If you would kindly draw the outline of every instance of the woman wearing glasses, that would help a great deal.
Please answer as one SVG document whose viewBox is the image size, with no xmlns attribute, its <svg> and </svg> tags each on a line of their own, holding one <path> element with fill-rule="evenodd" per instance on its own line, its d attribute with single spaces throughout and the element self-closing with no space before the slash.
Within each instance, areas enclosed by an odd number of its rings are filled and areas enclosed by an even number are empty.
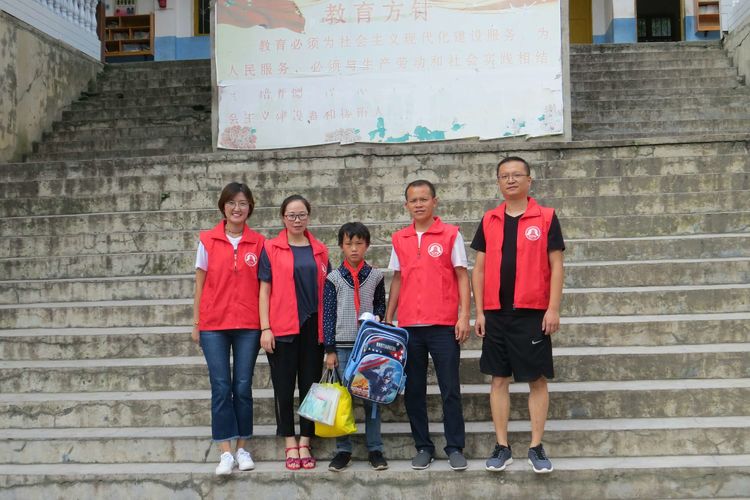
<svg viewBox="0 0 750 500">
<path fill-rule="evenodd" d="M 230 475 L 235 465 L 242 471 L 254 469 L 254 461 L 245 446 L 253 431 L 252 379 L 259 346 L 260 335 L 258 261 L 266 238 L 247 227 L 246 222 L 254 210 L 254 201 L 250 190 L 246 184 L 232 182 L 223 189 L 217 204 L 224 219 L 212 229 L 201 233 L 197 254 L 192 340 L 201 345 L 208 367 L 211 389 L 212 438 L 217 443 L 221 452 L 220 462 L 216 469 L 216 475 Z M 236 439 L 236 459 L 231 452 L 231 442 Z M 230 351 L 234 365 L 230 367 Z"/>
<path fill-rule="evenodd" d="M 284 228 L 277 237 L 266 241 L 259 263 L 261 344 L 268 356 L 274 390 L 277 427 L 277 434 L 285 438 L 286 468 L 290 470 L 315 468 L 316 461 L 311 452 L 310 439 L 314 434 L 314 422 L 300 418 L 300 439 L 296 441 L 294 425 L 294 389 L 296 380 L 299 392 L 299 402 L 303 400 L 312 384 L 320 379 L 323 359 L 322 296 L 329 265 L 327 248 L 307 230 L 311 207 L 308 201 L 300 195 L 291 195 L 283 201 L 280 212 Z"/>
</svg>

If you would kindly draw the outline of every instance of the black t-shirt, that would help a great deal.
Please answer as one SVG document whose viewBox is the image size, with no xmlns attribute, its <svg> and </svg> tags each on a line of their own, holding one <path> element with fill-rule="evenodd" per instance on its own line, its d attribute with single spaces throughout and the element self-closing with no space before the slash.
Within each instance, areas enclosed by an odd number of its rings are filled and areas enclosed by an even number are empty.
<svg viewBox="0 0 750 500">
<path fill-rule="evenodd" d="M 523 214 L 515 217 L 509 216 L 506 212 L 504 222 L 504 231 L 500 272 L 500 297 L 501 311 L 512 311 L 515 289 L 517 243 L 518 223 Z M 548 251 L 565 250 L 564 240 L 559 221 L 555 213 L 553 215 L 548 236 Z M 471 248 L 477 251 L 486 252 L 486 243 L 482 218 L 471 244 Z"/>
</svg>

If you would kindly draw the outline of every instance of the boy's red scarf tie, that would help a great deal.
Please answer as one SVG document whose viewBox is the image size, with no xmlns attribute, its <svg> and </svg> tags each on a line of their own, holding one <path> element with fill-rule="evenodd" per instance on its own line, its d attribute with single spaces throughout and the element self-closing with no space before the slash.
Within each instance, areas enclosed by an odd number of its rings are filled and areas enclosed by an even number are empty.
<svg viewBox="0 0 750 500">
<path fill-rule="evenodd" d="M 351 274 L 354 287 L 354 302 L 356 314 L 357 318 L 359 318 L 360 304 L 360 297 L 359 290 L 360 286 L 359 279 L 359 272 L 364 267 L 365 261 L 363 260 L 360 262 L 356 269 L 350 265 L 348 261 L 345 260 L 344 263 L 345 268 L 349 270 L 350 274 Z"/>
</svg>

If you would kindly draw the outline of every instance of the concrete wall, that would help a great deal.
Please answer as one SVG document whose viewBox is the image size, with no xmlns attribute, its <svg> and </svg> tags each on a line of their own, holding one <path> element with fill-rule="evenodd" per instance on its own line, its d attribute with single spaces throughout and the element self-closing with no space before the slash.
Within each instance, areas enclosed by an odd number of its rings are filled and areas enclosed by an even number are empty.
<svg viewBox="0 0 750 500">
<path fill-rule="evenodd" d="M 637 41 L 635 9 L 635 0 L 592 0 L 593 34 L 593 43 L 633 43 Z"/>
<path fill-rule="evenodd" d="M 694 4 L 694 0 L 684 0 L 684 39 L 687 41 L 694 41 L 717 40 L 720 38 L 721 34 L 719 31 L 701 32 L 696 31 L 696 21 Z"/>
<path fill-rule="evenodd" d="M 735 24 L 735 28 L 727 34 L 724 40 L 724 46 L 732 59 L 734 65 L 738 68 L 739 74 L 745 76 L 746 82 L 750 81 L 750 13 L 742 21 Z"/>
<path fill-rule="evenodd" d="M 195 35 L 194 16 L 194 0 L 167 0 L 167 7 L 163 9 L 159 8 L 156 0 L 136 0 L 136 14 L 143 14 L 154 13 L 155 34 L 154 47 L 154 61 L 198 59 L 209 59 L 211 55 L 211 45 L 210 36 Z M 108 15 L 113 15 L 115 2 L 111 0 L 105 0 L 105 10 Z"/>
<path fill-rule="evenodd" d="M 61 117 L 62 109 L 75 100 L 102 68 L 101 63 L 70 47 L 44 34 L 0 10 L 0 162 L 16 161 L 31 150 L 33 142 L 40 139 L 44 130 Z"/>
</svg>

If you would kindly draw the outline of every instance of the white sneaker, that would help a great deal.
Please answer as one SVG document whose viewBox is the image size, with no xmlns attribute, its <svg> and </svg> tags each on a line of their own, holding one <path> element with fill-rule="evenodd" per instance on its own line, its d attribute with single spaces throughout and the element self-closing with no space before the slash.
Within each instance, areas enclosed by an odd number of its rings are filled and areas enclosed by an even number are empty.
<svg viewBox="0 0 750 500">
<path fill-rule="evenodd" d="M 215 472 L 216 475 L 227 475 L 231 474 L 232 470 L 236 463 L 231 453 L 227 452 L 221 453 L 220 461 L 219 465 L 216 467 Z"/>
<path fill-rule="evenodd" d="M 242 448 L 238 448 L 236 455 L 236 462 L 238 463 L 238 467 L 240 471 L 248 471 L 254 469 L 255 465 L 250 453 Z"/>
</svg>

